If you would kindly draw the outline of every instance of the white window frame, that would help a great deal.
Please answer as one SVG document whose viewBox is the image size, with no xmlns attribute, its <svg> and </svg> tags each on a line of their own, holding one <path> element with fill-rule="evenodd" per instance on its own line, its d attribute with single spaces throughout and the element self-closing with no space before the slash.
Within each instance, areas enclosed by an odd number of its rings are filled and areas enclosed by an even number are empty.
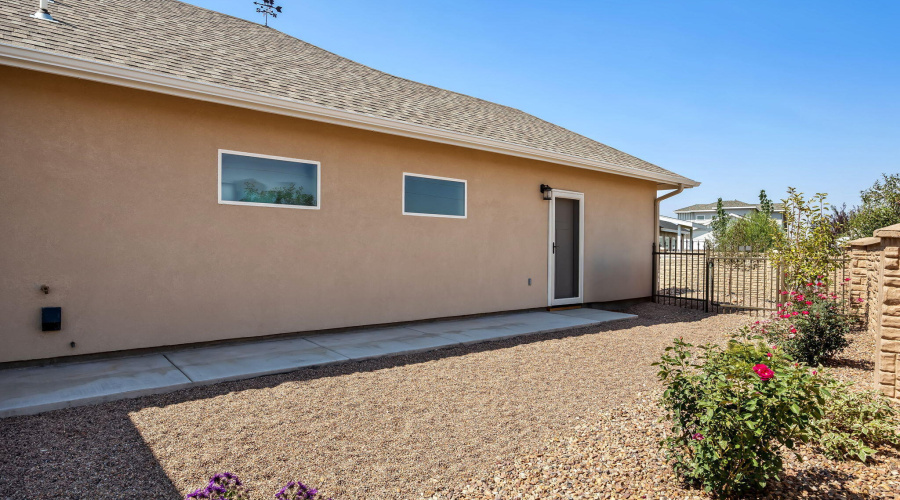
<svg viewBox="0 0 900 500">
<path fill-rule="evenodd" d="M 401 183 L 402 183 L 401 206 L 402 215 L 415 216 L 444 218 L 467 219 L 468 211 L 468 190 L 467 181 L 463 179 L 459 179 L 419 174 L 403 172 Z M 405 181 L 408 176 L 415 177 L 451 181 L 464 183 L 464 215 L 460 216 L 456 215 L 432 214 L 412 212 L 407 212 L 405 205 Z"/>
<path fill-rule="evenodd" d="M 317 161 L 260 154 L 236 151 L 223 149 L 218 149 L 218 203 L 225 205 L 234 205 L 279 208 L 317 210 L 321 210 L 321 186 L 322 182 L 321 167 L 321 163 Z M 316 196 L 316 206 L 262 203 L 222 200 L 222 160 L 223 154 L 252 157 L 294 162 L 298 163 L 313 164 L 316 166 L 317 187 Z"/>
</svg>

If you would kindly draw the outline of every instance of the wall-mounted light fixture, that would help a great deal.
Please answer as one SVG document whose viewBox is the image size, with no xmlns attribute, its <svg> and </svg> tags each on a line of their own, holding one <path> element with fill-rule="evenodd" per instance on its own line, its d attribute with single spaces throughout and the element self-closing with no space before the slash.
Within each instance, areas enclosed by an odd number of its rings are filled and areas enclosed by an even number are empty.
<svg viewBox="0 0 900 500">
<path fill-rule="evenodd" d="M 540 188 L 540 192 L 541 192 L 543 196 L 543 200 L 548 201 L 552 200 L 552 189 L 554 189 L 550 186 L 545 184 L 541 184 Z"/>
</svg>

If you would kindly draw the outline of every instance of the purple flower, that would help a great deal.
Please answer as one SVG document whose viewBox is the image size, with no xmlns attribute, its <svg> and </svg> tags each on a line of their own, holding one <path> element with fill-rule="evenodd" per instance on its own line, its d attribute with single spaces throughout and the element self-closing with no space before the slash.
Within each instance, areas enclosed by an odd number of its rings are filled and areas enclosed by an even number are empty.
<svg viewBox="0 0 900 500">
<path fill-rule="evenodd" d="M 186 496 L 184 500 L 224 500 L 228 499 L 237 500 L 247 499 L 247 490 L 237 476 L 231 473 L 226 472 L 217 474 L 211 477 L 207 485 L 204 489 L 199 489 Z"/>
<path fill-rule="evenodd" d="M 699 440 L 697 441 L 704 439 L 704 436 L 700 433 L 695 433 L 690 437 L 695 440 Z"/>
<path fill-rule="evenodd" d="M 314 500 L 318 492 L 317 489 L 308 487 L 301 482 L 291 481 L 280 490 L 275 496 L 275 500 Z"/>
</svg>

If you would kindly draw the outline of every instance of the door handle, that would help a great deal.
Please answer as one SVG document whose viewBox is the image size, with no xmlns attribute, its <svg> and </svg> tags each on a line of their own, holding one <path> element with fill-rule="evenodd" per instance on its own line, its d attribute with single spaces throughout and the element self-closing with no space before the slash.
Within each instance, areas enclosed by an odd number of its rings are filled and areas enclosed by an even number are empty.
<svg viewBox="0 0 900 500">
<path fill-rule="evenodd" d="M 556 242 L 553 242 L 552 247 L 552 252 L 554 255 L 557 247 L 557 246 Z"/>
</svg>

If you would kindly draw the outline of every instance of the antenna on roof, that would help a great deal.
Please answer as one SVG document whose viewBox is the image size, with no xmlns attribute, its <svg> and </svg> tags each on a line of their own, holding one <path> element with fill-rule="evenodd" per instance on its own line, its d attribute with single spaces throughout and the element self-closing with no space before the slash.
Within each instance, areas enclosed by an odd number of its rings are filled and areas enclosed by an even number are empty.
<svg viewBox="0 0 900 500">
<path fill-rule="evenodd" d="M 37 19 L 41 19 L 56 22 L 50 14 L 48 10 L 49 0 L 39 0 L 39 9 L 31 16 Z"/>
</svg>

